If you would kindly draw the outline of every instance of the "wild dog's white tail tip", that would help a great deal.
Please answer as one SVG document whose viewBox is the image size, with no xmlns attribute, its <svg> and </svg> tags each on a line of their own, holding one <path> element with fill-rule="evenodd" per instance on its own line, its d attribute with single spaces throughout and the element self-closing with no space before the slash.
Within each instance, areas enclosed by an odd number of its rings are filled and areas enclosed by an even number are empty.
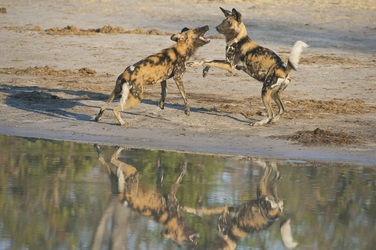
<svg viewBox="0 0 376 250">
<path fill-rule="evenodd" d="M 295 248 L 298 244 L 298 242 L 294 241 L 291 230 L 290 219 L 288 219 L 288 220 L 282 223 L 280 230 L 283 242 L 285 246 L 289 249 Z"/>
<path fill-rule="evenodd" d="M 289 64 L 291 64 L 291 67 L 296 70 L 297 69 L 301 54 L 304 48 L 310 47 L 307 44 L 301 41 L 297 41 L 294 45 L 292 49 L 291 53 L 288 60 L 289 60 Z"/>
</svg>

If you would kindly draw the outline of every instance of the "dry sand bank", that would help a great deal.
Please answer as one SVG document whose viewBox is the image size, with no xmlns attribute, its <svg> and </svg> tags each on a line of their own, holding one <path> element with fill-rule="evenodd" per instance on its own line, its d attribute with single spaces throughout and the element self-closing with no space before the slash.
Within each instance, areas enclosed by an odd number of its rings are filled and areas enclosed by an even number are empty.
<svg viewBox="0 0 376 250">
<path fill-rule="evenodd" d="M 0 132 L 18 135 L 159 149 L 192 151 L 227 154 L 254 155 L 282 158 L 360 161 L 376 165 L 376 105 L 375 101 L 376 81 L 376 24 L 375 7 L 372 1 L 315 1 L 309 5 L 304 1 L 246 1 L 228 1 L 224 4 L 219 4 L 215 1 L 136 1 L 105 0 L 101 1 L 21 1 L 3 1 L 0 7 L 6 9 L 0 13 L 0 107 Z M 225 42 L 214 29 L 223 19 L 218 6 L 229 8 L 236 7 L 242 14 L 250 36 L 258 43 L 272 49 L 286 60 L 294 41 L 303 40 L 311 46 L 304 52 L 299 70 L 292 73 L 292 84 L 284 91 L 283 100 L 286 106 L 286 112 L 278 124 L 264 127 L 250 127 L 250 122 L 262 119 L 265 111 L 260 99 L 261 84 L 239 70 L 231 74 L 214 68 L 206 78 L 201 78 L 201 68 L 189 68 L 183 79 L 191 107 L 191 117 L 185 117 L 183 110 L 183 102 L 173 81 L 169 81 L 166 107 L 164 111 L 157 108 L 161 86 L 146 86 L 144 102 L 122 115 L 132 125 L 128 128 L 120 127 L 110 109 L 105 112 L 102 123 L 96 123 L 93 119 L 113 88 L 116 77 L 129 65 L 172 44 L 168 36 L 186 26 L 191 27 L 207 24 L 211 27 L 208 34 L 212 39 L 210 44 L 198 50 L 193 60 L 224 58 Z"/>
</svg>

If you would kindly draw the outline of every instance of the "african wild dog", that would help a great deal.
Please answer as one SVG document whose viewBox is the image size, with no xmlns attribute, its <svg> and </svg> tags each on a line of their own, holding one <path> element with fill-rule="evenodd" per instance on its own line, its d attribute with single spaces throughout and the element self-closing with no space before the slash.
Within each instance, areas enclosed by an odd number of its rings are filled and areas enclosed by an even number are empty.
<svg viewBox="0 0 376 250">
<path fill-rule="evenodd" d="M 278 55 L 271 50 L 258 45 L 249 38 L 246 28 L 242 20 L 242 15 L 234 9 L 230 11 L 220 8 L 226 17 L 221 24 L 216 27 L 218 32 L 225 35 L 226 41 L 226 60 L 211 60 L 189 63 L 188 66 L 197 66 L 202 65 L 206 66 L 203 72 L 203 76 L 206 76 L 210 67 L 215 67 L 227 70 L 232 73 L 234 69 L 242 70 L 257 80 L 263 82 L 262 93 L 262 100 L 267 112 L 267 117 L 260 121 L 251 125 L 263 125 L 267 123 L 276 123 L 284 112 L 284 106 L 280 98 L 280 94 L 288 85 L 291 81 L 290 76 L 290 70 L 296 70 L 302 50 L 309 46 L 301 41 L 296 42 L 289 57 L 287 66 Z M 271 105 L 271 98 L 275 101 L 279 109 L 279 111 L 275 117 Z"/>
<path fill-rule="evenodd" d="M 182 207 L 182 210 L 194 214 L 201 216 L 206 215 L 219 215 L 217 223 L 217 240 L 205 249 L 235 249 L 238 241 L 250 234 L 262 231 L 267 229 L 271 226 L 278 220 L 280 220 L 280 229 L 283 242 L 288 249 L 296 247 L 298 243 L 294 241 L 291 231 L 290 220 L 283 215 L 284 202 L 278 195 L 278 186 L 281 176 L 276 164 L 273 162 L 270 164 L 262 160 L 257 160 L 255 163 L 263 168 L 264 172 L 257 186 L 256 199 L 245 202 L 238 206 L 226 207 L 228 206 L 209 208 L 201 206 L 197 208 Z M 275 175 L 270 181 L 269 179 L 274 169 Z"/>
<path fill-rule="evenodd" d="M 163 176 L 160 158 L 156 163 L 157 176 L 156 186 L 139 186 L 139 173 L 136 168 L 120 160 L 119 157 L 124 148 L 120 148 L 111 156 L 111 163 L 117 167 L 115 172 L 105 160 L 98 145 L 94 145 L 98 154 L 98 158 L 104 167 L 105 167 L 111 182 L 112 192 L 117 195 L 118 201 L 133 210 L 144 216 L 149 217 L 164 227 L 162 234 L 165 238 L 173 241 L 180 245 L 195 246 L 194 238 L 200 235 L 191 228 L 180 213 L 179 202 L 176 196 L 179 186 L 187 170 L 187 162 L 183 161 L 180 174 L 175 183 L 172 187 L 170 192 L 166 195 L 162 193 L 162 184 Z"/>
<path fill-rule="evenodd" d="M 120 111 L 133 107 L 140 103 L 143 98 L 143 84 L 147 85 L 156 83 L 160 83 L 162 88 L 160 101 L 158 106 L 163 110 L 166 96 L 166 79 L 173 78 L 184 100 L 185 108 L 185 114 L 189 116 L 190 112 L 189 104 L 183 87 L 182 77 L 186 69 L 186 62 L 195 52 L 198 48 L 210 42 L 204 35 L 210 28 L 206 26 L 191 29 L 185 28 L 179 33 L 171 36 L 171 39 L 177 43 L 169 47 L 154 55 L 152 55 L 126 68 L 125 70 L 117 79 L 115 87 L 105 105 L 100 110 L 95 120 L 99 122 L 104 111 L 114 98 L 121 94 L 120 105 L 113 110 L 114 113 L 121 125 L 126 125 L 120 116 Z"/>
</svg>

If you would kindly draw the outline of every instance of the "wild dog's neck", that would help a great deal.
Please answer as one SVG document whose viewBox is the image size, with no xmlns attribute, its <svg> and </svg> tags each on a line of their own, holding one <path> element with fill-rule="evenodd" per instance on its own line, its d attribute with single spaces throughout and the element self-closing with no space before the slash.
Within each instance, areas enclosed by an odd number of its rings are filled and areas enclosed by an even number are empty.
<svg viewBox="0 0 376 250">
<path fill-rule="evenodd" d="M 253 43 L 251 39 L 247 36 L 243 37 L 239 39 L 236 38 L 231 40 L 226 43 L 227 47 L 233 47 L 240 48 L 242 48 L 240 47 L 246 43 L 251 42 Z"/>
<path fill-rule="evenodd" d="M 188 49 L 186 51 L 186 55 L 187 61 L 193 54 L 194 56 L 194 54 L 197 50 L 199 48 L 195 47 L 188 47 Z"/>
<path fill-rule="evenodd" d="M 226 36 L 226 42 L 228 45 L 241 40 L 248 37 L 249 39 L 245 25 L 242 23 L 240 23 L 238 29 L 239 32 L 236 33 L 236 35 Z"/>
<path fill-rule="evenodd" d="M 181 42 L 178 42 L 175 46 L 176 49 L 179 54 L 186 60 L 187 60 L 195 53 L 198 48 L 194 46 L 189 46 L 184 43 L 178 44 Z"/>
</svg>

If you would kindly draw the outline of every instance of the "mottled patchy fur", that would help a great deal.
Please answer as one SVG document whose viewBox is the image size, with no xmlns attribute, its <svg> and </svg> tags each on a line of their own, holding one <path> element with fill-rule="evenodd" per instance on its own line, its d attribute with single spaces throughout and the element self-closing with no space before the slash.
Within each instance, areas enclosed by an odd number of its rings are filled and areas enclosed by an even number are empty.
<svg viewBox="0 0 376 250">
<path fill-rule="evenodd" d="M 214 245 L 216 249 L 235 249 L 238 241 L 250 234 L 265 230 L 271 226 L 283 213 L 283 201 L 278 196 L 277 187 L 280 176 L 275 163 L 271 167 L 261 160 L 259 163 L 262 165 L 265 170 L 257 188 L 257 199 L 249 201 L 237 207 L 230 207 L 221 214 L 218 219 L 218 225 L 217 240 Z M 276 170 L 276 174 L 270 186 L 268 184 L 269 178 L 272 171 L 272 168 Z"/>
<path fill-rule="evenodd" d="M 200 47 L 210 42 L 202 36 L 209 30 L 208 26 L 206 26 L 190 29 L 184 28 L 181 33 L 171 35 L 171 39 L 177 43 L 169 47 L 154 55 L 152 55 L 126 68 L 125 70 L 117 79 L 115 87 L 105 105 L 100 110 L 95 120 L 100 122 L 103 112 L 114 99 L 118 95 L 122 94 L 120 105 L 113 110 L 115 116 L 121 125 L 126 125 L 120 116 L 120 111 L 133 107 L 140 103 L 143 98 L 143 85 L 160 83 L 162 88 L 159 106 L 163 110 L 166 96 L 166 79 L 173 78 L 184 100 L 185 108 L 185 114 L 189 116 L 190 112 L 189 104 L 184 89 L 182 78 L 186 68 L 186 62 L 195 52 Z"/>
<path fill-rule="evenodd" d="M 112 192 L 117 195 L 119 201 L 133 210 L 144 216 L 149 217 L 164 227 L 162 234 L 164 237 L 173 241 L 180 245 L 194 245 L 194 237 L 199 236 L 187 223 L 179 210 L 179 202 L 176 197 L 176 193 L 184 175 L 185 175 L 187 167 L 187 161 L 183 162 L 180 175 L 173 186 L 170 192 L 166 196 L 161 192 L 161 188 L 163 177 L 160 161 L 158 159 L 156 168 L 157 172 L 157 181 L 156 186 L 139 187 L 139 173 L 135 167 L 119 160 L 119 155 L 124 148 L 120 148 L 111 156 L 111 163 L 116 166 L 116 171 L 113 171 L 107 163 L 101 153 L 99 146 L 95 145 L 98 154 L 98 158 L 106 169 L 111 181 L 112 187 Z"/>
<path fill-rule="evenodd" d="M 206 208 L 201 206 L 198 209 L 194 208 L 183 207 L 182 210 L 194 214 L 201 216 L 206 215 L 219 215 L 217 225 L 217 238 L 215 242 L 205 249 L 236 249 L 237 242 L 250 234 L 262 231 L 267 229 L 279 219 L 281 227 L 281 236 L 287 248 L 294 248 L 297 244 L 293 239 L 291 233 L 290 220 L 284 217 L 283 212 L 284 202 L 278 195 L 278 186 L 280 178 L 280 173 L 275 163 L 268 164 L 264 161 L 260 160 L 255 162 L 265 170 L 257 186 L 257 199 L 251 200 L 236 207 L 222 207 Z M 275 176 L 270 182 L 269 178 L 273 170 L 275 171 Z"/>
<path fill-rule="evenodd" d="M 267 110 L 267 117 L 261 121 L 251 125 L 263 125 L 269 123 L 274 123 L 278 121 L 280 117 L 284 112 L 284 106 L 280 98 L 280 94 L 288 85 L 291 81 L 290 76 L 290 71 L 297 68 L 301 51 L 308 45 L 303 42 L 299 41 L 295 43 L 288 61 L 286 65 L 276 53 L 269 49 L 260 46 L 251 40 L 247 34 L 246 28 L 242 20 L 242 15 L 234 9 L 230 11 L 221 8 L 225 16 L 225 18 L 221 24 L 216 27 L 218 32 L 225 35 L 226 39 L 226 60 L 209 60 L 201 62 L 190 63 L 191 66 L 205 65 L 203 75 L 205 78 L 211 66 L 227 70 L 232 73 L 235 68 L 243 71 L 257 80 L 263 82 L 262 93 L 262 100 Z M 275 101 L 279 109 L 279 111 L 275 117 L 271 105 L 271 98 Z"/>
</svg>

